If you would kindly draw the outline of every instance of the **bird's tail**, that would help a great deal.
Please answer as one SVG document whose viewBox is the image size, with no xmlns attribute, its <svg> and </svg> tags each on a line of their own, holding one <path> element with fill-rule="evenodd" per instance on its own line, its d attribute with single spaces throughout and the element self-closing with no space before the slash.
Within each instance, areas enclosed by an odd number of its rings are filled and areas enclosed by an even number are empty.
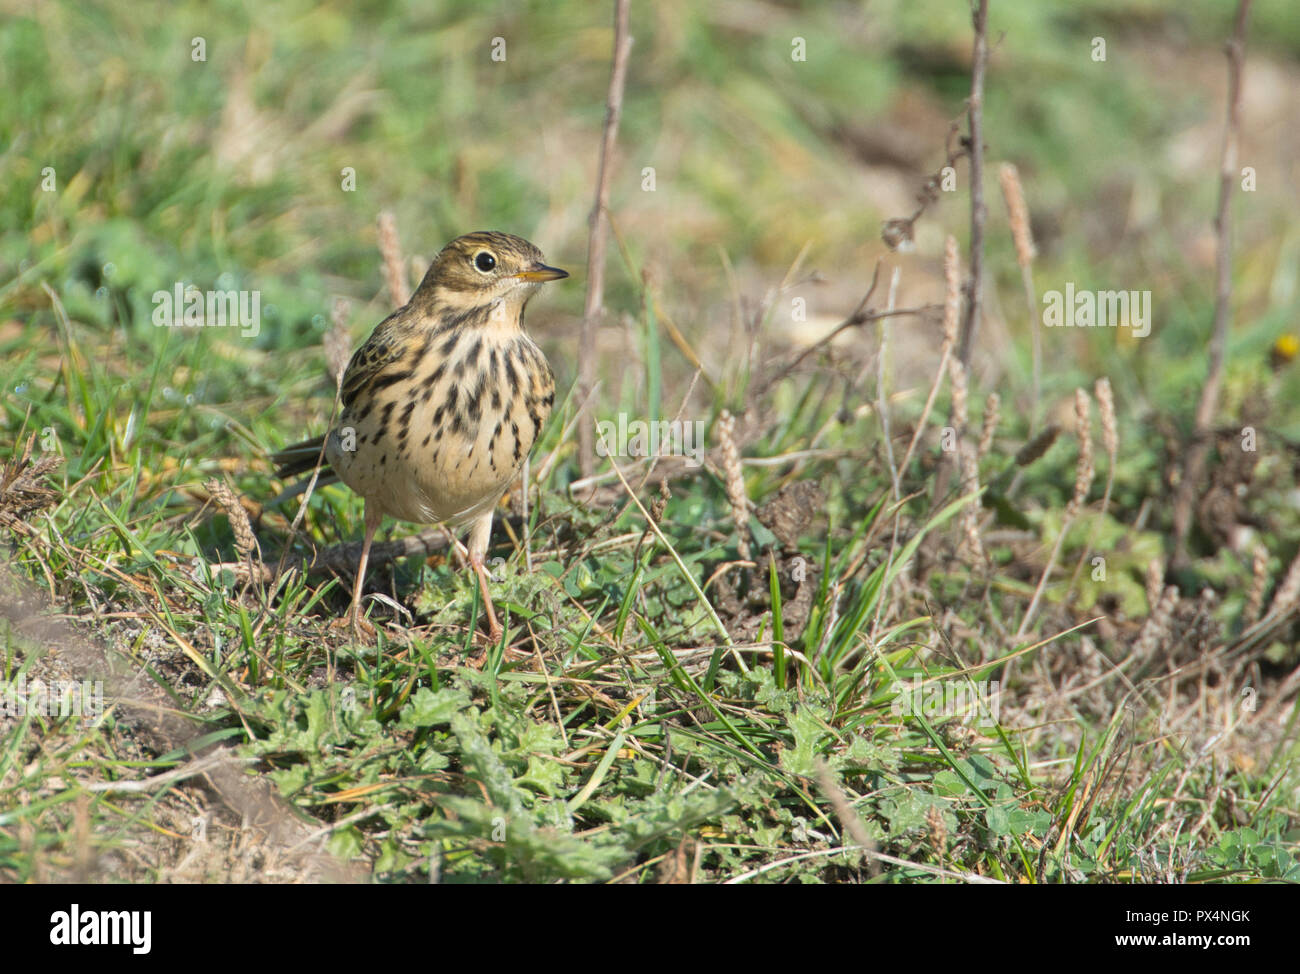
<svg viewBox="0 0 1300 974">
<path fill-rule="evenodd" d="M 282 480 L 289 480 L 300 475 L 313 473 L 319 465 L 319 476 L 316 482 L 317 487 L 337 482 L 338 478 L 324 453 L 325 436 L 321 435 L 286 447 L 270 455 L 277 477 Z M 302 493 L 311 479 L 307 477 L 289 487 L 275 498 L 271 503 L 277 503 Z"/>
</svg>

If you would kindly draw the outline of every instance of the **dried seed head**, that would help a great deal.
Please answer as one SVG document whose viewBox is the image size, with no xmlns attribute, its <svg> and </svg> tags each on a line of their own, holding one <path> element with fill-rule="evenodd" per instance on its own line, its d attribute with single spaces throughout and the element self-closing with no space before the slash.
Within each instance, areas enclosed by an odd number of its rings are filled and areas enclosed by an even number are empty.
<svg viewBox="0 0 1300 974">
<path fill-rule="evenodd" d="M 1032 237 L 1029 218 L 1017 167 L 1010 163 L 1004 163 L 1000 168 L 999 177 L 1003 194 L 1007 209 L 1019 266 L 1023 269 L 1028 267 L 1036 255 L 1036 251 Z"/>
<path fill-rule="evenodd" d="M 257 542 L 247 513 L 233 489 L 223 481 L 213 478 L 207 481 L 205 485 L 212 497 L 227 515 L 234 535 L 236 551 L 241 559 L 249 559 L 257 547 Z"/>
<path fill-rule="evenodd" d="M 1067 508 L 1067 517 L 1071 518 L 1077 515 L 1086 501 L 1088 491 L 1094 476 L 1095 470 L 1091 437 L 1090 400 L 1086 392 L 1081 388 L 1076 390 L 1075 409 L 1076 432 L 1079 443 L 1079 453 L 1076 465 L 1076 478 L 1074 494 Z"/>
<path fill-rule="evenodd" d="M 963 491 L 968 494 L 979 490 L 978 470 L 975 448 L 968 442 L 963 442 L 960 452 L 960 467 L 962 475 Z"/>
<path fill-rule="evenodd" d="M 1268 555 L 1266 548 L 1262 545 L 1258 545 L 1254 548 L 1252 570 L 1252 582 L 1243 613 L 1243 624 L 1248 627 L 1254 624 L 1260 617 L 1262 609 L 1264 594 L 1268 581 L 1267 567 Z"/>
<path fill-rule="evenodd" d="M 926 822 L 929 841 L 932 850 L 940 855 L 944 854 L 946 850 L 947 828 L 942 815 L 937 806 L 931 805 L 926 814 Z"/>
<path fill-rule="evenodd" d="M 946 240 L 944 260 L 945 294 L 943 325 L 944 343 L 949 349 L 956 344 L 960 302 L 960 268 L 957 241 L 953 236 L 949 235 Z"/>
<path fill-rule="evenodd" d="M 409 302 L 411 295 L 408 279 L 405 272 L 395 219 L 391 211 L 382 211 L 378 218 L 378 241 L 384 264 L 387 284 L 394 307 L 402 307 Z"/>
<path fill-rule="evenodd" d="M 717 423 L 721 464 L 725 478 L 727 494 L 736 528 L 739 554 L 744 561 L 752 560 L 749 542 L 749 504 L 746 494 L 740 455 L 735 439 L 735 419 L 729 411 L 723 410 Z"/>
<path fill-rule="evenodd" d="M 323 343 L 327 366 L 330 376 L 337 384 L 341 382 L 350 358 L 352 339 L 347 325 L 350 313 L 350 303 L 346 298 L 336 297 L 333 302 L 331 312 L 331 328 L 324 334 Z"/>
<path fill-rule="evenodd" d="M 1015 464 L 1020 467 L 1028 466 L 1043 456 L 1053 444 L 1061 431 L 1060 427 L 1055 424 L 1051 424 L 1024 445 L 1017 453 L 1014 458 Z"/>
<path fill-rule="evenodd" d="M 1145 623 L 1134 648 L 1134 655 L 1138 661 L 1143 661 L 1151 658 L 1167 641 L 1170 634 L 1170 622 L 1179 600 L 1178 590 L 1173 586 L 1168 586 Z"/>
<path fill-rule="evenodd" d="M 973 556 L 980 561 L 987 561 L 987 556 L 979 534 L 978 503 L 970 502 L 961 509 L 960 519 L 965 541 Z M 969 442 L 961 441 L 959 445 L 963 490 L 963 494 L 968 495 L 979 491 L 978 470 L 975 450 Z"/>
<path fill-rule="evenodd" d="M 1101 422 L 1103 442 L 1112 470 L 1116 461 L 1118 450 L 1118 433 L 1114 402 L 1112 390 L 1108 379 L 1104 377 L 1096 381 L 1094 389 L 1098 403 Z"/>
<path fill-rule="evenodd" d="M 986 456 L 991 448 L 994 435 L 1000 419 L 1000 396 L 995 392 L 991 392 L 986 399 L 983 417 L 983 422 L 978 449 L 977 457 L 980 461 Z"/>
<path fill-rule="evenodd" d="M 966 369 L 957 356 L 951 356 L 948 361 L 950 379 L 952 386 L 952 406 L 953 422 L 959 436 L 964 435 L 968 422 L 968 386 Z"/>
<path fill-rule="evenodd" d="M 666 479 L 660 479 L 659 484 L 658 496 L 652 502 L 649 510 L 652 518 L 655 523 L 661 523 L 668 503 L 672 496 Z"/>
</svg>

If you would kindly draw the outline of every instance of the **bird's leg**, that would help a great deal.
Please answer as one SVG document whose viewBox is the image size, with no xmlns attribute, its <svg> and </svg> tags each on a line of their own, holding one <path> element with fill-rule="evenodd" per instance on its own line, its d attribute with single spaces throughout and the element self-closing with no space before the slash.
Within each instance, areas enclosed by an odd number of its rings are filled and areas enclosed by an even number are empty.
<svg viewBox="0 0 1300 974">
<path fill-rule="evenodd" d="M 374 535 L 382 520 L 382 515 L 371 503 L 366 503 L 364 510 L 364 540 L 354 585 L 350 617 L 350 623 L 353 633 L 359 636 L 364 629 L 372 636 L 375 628 L 361 616 L 361 597 L 370 550 Z"/>
<path fill-rule="evenodd" d="M 490 537 L 493 513 L 490 509 L 473 522 L 468 539 L 468 550 L 470 566 L 477 574 L 489 629 L 489 638 L 494 644 L 501 638 L 502 629 L 496 617 L 489 587 L 489 577 L 485 565 L 485 559 Z"/>
</svg>

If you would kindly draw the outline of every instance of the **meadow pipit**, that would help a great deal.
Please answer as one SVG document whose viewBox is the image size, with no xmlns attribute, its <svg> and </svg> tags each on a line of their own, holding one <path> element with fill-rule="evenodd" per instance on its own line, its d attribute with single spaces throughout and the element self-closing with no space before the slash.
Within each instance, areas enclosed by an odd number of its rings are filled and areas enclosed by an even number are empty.
<svg viewBox="0 0 1300 974">
<path fill-rule="evenodd" d="M 282 479 L 321 467 L 320 484 L 341 480 L 364 499 L 364 538 L 349 617 L 354 630 L 361 629 L 361 594 L 371 543 L 384 514 L 407 521 L 455 526 L 469 522 L 468 559 L 479 580 L 492 639 L 500 636 L 484 565 L 495 506 L 523 465 L 555 401 L 553 375 L 541 350 L 522 329 L 524 305 L 542 283 L 567 277 L 567 272 L 547 265 L 539 248 L 519 237 L 499 232 L 475 232 L 454 239 L 438 254 L 409 303 L 382 321 L 349 361 L 341 386 L 342 411 L 337 426 L 327 434 L 289 447 L 272 456 Z"/>
</svg>

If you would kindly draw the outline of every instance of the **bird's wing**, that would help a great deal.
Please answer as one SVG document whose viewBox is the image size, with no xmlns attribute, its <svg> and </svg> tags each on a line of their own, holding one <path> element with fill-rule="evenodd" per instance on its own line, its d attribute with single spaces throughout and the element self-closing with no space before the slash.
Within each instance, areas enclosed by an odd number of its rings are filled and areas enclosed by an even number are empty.
<svg viewBox="0 0 1300 974">
<path fill-rule="evenodd" d="M 381 323 L 353 355 L 344 374 L 341 392 L 343 408 L 350 408 L 354 400 L 363 393 L 372 393 L 385 386 L 400 381 L 409 376 L 409 368 L 403 366 L 409 346 L 407 339 L 408 329 L 399 311 Z"/>
</svg>

